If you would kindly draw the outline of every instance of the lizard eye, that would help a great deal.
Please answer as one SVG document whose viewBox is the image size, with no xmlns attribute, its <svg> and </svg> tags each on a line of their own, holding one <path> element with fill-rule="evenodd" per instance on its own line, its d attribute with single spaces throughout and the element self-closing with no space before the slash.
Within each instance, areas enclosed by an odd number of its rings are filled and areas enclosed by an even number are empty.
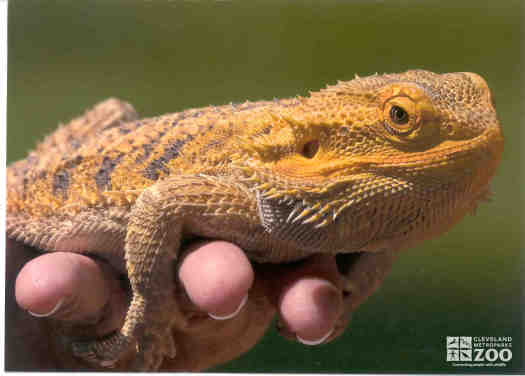
<svg viewBox="0 0 525 376">
<path fill-rule="evenodd" d="M 401 125 L 406 124 L 409 120 L 409 116 L 408 114 L 402 107 L 398 106 L 392 106 L 389 113 L 391 120 L 395 123 L 399 125 Z"/>
<path fill-rule="evenodd" d="M 402 96 L 398 96 L 392 98 L 387 101 L 384 107 L 384 127 L 389 134 L 393 136 L 408 136 L 418 127 L 418 123 L 416 110 L 416 106 L 410 97 Z"/>
</svg>

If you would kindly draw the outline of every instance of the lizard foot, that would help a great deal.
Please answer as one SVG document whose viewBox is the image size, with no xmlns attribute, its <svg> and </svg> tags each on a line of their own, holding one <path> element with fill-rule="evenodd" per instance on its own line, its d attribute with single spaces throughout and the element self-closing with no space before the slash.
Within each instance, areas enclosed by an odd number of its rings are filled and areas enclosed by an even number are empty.
<svg viewBox="0 0 525 376">
<path fill-rule="evenodd" d="M 120 333 L 116 333 L 106 338 L 92 341 L 81 341 L 73 343 L 73 354 L 87 362 L 93 365 L 104 368 L 113 368 L 119 360 L 129 348 L 131 344 L 131 340 Z M 171 332 L 146 335 L 139 339 L 136 348 L 137 353 L 131 367 L 132 370 L 141 371 L 148 371 L 157 370 L 161 365 L 164 357 L 174 358 L 176 355 L 176 346 Z"/>
<path fill-rule="evenodd" d="M 96 340 L 74 342 L 72 345 L 73 354 L 89 363 L 102 368 L 113 368 L 122 355 L 128 350 L 131 343 L 130 338 L 125 336 L 120 333 L 115 333 L 105 338 Z"/>
<path fill-rule="evenodd" d="M 150 333 L 138 340 L 137 350 L 137 354 L 132 364 L 131 368 L 136 371 L 145 371 L 158 370 L 160 367 L 165 357 L 174 358 L 176 355 L 176 346 L 171 331 L 167 331 L 163 330 L 162 333 Z"/>
</svg>

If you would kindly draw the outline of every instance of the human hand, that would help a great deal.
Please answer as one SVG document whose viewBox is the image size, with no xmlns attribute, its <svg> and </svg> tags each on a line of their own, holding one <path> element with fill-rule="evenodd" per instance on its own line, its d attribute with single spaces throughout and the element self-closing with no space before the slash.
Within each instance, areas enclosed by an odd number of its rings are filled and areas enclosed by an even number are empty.
<svg viewBox="0 0 525 376">
<path fill-rule="evenodd" d="M 182 328 L 175 328 L 173 332 L 178 348 L 177 357 L 164 360 L 162 370 L 201 370 L 231 360 L 253 347 L 264 334 L 275 313 L 279 312 L 281 333 L 287 338 L 297 338 L 305 344 L 315 344 L 329 341 L 341 334 L 349 319 L 349 314 L 365 297 L 355 293 L 350 303 L 348 293 L 343 297 L 342 291 L 349 282 L 338 273 L 334 257 L 316 256 L 304 262 L 291 265 L 256 265 L 254 270 L 242 251 L 233 244 L 218 242 L 201 242 L 190 245 L 182 255 L 178 269 L 177 294 L 182 310 L 189 319 L 189 326 Z M 70 253 L 48 253 L 31 260 L 31 249 L 8 242 L 8 278 L 16 279 L 16 299 L 21 307 L 39 316 L 44 315 L 54 320 L 39 320 L 16 308 L 12 294 L 8 294 L 8 324 L 6 367 L 13 370 L 64 369 L 90 369 L 87 365 L 73 357 L 63 337 L 81 332 L 94 336 L 102 336 L 120 328 L 127 308 L 129 293 L 115 271 L 106 264 L 82 255 Z M 32 356 L 23 360 L 15 349 L 22 339 L 26 348 L 33 346 Z M 131 355 L 117 364 L 117 369 L 126 370 Z M 235 317 L 224 320 L 216 320 L 236 313 Z"/>
</svg>

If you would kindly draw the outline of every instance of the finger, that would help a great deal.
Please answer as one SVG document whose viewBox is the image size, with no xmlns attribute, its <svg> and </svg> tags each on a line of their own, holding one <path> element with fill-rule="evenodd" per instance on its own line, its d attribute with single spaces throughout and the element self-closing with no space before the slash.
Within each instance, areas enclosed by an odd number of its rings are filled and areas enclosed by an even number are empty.
<svg viewBox="0 0 525 376">
<path fill-rule="evenodd" d="M 233 244 L 222 241 L 199 242 L 188 249 L 179 268 L 179 278 L 191 301 L 201 310 L 207 312 L 213 319 L 227 319 L 236 315 L 247 301 L 248 292 L 254 281 L 254 275 L 250 263 L 242 250 Z"/>
<path fill-rule="evenodd" d="M 16 299 L 19 306 L 27 310 L 35 316 L 40 317 L 52 317 L 64 320 L 86 320 L 99 314 L 109 299 L 110 293 L 107 281 L 101 268 L 93 259 L 79 254 L 58 252 L 45 254 L 30 261 L 24 266 L 18 275 L 15 289 Z"/>
<path fill-rule="evenodd" d="M 276 273 L 273 282 L 275 291 L 279 293 L 277 303 L 280 315 L 283 335 L 294 338 L 307 345 L 315 345 L 323 343 L 330 337 L 343 310 L 343 300 L 340 287 L 341 283 L 338 277 L 337 268 L 333 257 L 319 256 L 312 258 L 301 264 L 292 271 L 285 273 Z M 283 276 L 278 278 L 279 274 Z"/>
<path fill-rule="evenodd" d="M 305 277 L 297 280 L 288 287 L 283 293 L 280 304 L 280 313 L 282 321 L 287 327 L 290 332 L 295 333 L 297 340 L 308 345 L 315 345 L 323 343 L 332 333 L 339 314 L 342 307 L 342 299 L 340 291 L 330 282 L 324 279 L 312 277 Z"/>
</svg>

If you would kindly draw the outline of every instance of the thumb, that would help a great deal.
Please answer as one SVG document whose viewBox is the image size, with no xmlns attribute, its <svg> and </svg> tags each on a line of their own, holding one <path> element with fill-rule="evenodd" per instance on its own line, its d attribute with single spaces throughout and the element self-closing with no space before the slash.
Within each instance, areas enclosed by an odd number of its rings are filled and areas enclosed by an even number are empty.
<svg viewBox="0 0 525 376">
<path fill-rule="evenodd" d="M 18 275 L 15 289 L 16 299 L 19 306 L 28 311 L 35 317 L 52 317 L 56 319 L 70 321 L 91 321 L 101 314 L 110 297 L 109 283 L 100 265 L 90 258 L 79 254 L 58 252 L 42 255 L 32 260 L 25 265 Z"/>
</svg>

